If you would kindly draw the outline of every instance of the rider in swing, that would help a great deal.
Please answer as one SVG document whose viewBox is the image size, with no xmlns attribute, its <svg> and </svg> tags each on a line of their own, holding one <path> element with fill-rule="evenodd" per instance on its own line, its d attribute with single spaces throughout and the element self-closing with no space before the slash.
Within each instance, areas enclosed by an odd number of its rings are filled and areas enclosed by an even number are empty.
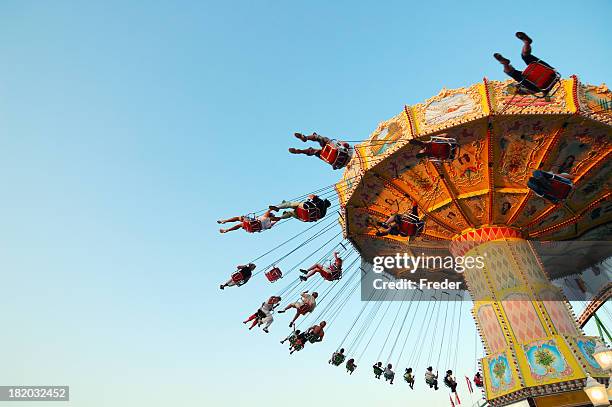
<svg viewBox="0 0 612 407">
<path fill-rule="evenodd" d="M 393 215 L 388 218 L 386 222 L 379 223 L 379 226 L 383 226 L 383 229 L 377 231 L 376 236 L 380 237 L 388 235 L 406 237 L 413 236 L 417 236 L 423 231 L 424 225 L 424 220 L 419 219 L 417 202 L 413 200 L 411 212 L 409 215 L 405 216 L 398 214 Z"/>
<path fill-rule="evenodd" d="M 237 266 L 237 270 L 230 278 L 226 283 L 220 285 L 220 289 L 223 290 L 227 287 L 236 286 L 240 287 L 248 282 L 252 276 L 252 271 L 256 268 L 256 264 L 250 263 L 246 265 L 241 265 Z"/>
<path fill-rule="evenodd" d="M 334 170 L 342 168 L 348 164 L 352 155 L 352 151 L 350 146 L 348 143 L 340 141 L 336 143 L 329 138 L 321 136 L 317 133 L 313 133 L 309 136 L 299 133 L 294 133 L 294 136 L 303 142 L 314 141 L 320 145 L 321 149 L 316 149 L 312 147 L 304 149 L 289 148 L 289 152 L 293 154 L 303 154 L 309 156 L 315 156 L 331 164 Z M 334 156 L 328 158 L 323 156 L 327 149 Z"/>
<path fill-rule="evenodd" d="M 331 202 L 327 199 L 322 199 L 314 194 L 308 195 L 308 200 L 303 202 L 293 201 L 284 201 L 277 205 L 270 205 L 269 209 L 276 212 L 282 209 L 290 209 L 281 213 L 280 219 L 296 218 L 301 220 L 298 213 L 299 209 L 311 209 L 316 208 L 318 211 L 318 218 L 313 220 L 320 220 L 326 215 L 327 209 L 331 206 Z"/>
<path fill-rule="evenodd" d="M 222 234 L 236 230 L 243 229 L 249 232 L 257 231 L 260 232 L 264 230 L 271 229 L 281 218 L 273 215 L 271 210 L 268 210 L 262 215 L 253 219 L 247 216 L 238 216 L 226 219 L 221 219 L 216 222 L 219 224 L 223 224 L 228 223 L 239 222 L 239 223 L 229 228 L 219 230 Z M 249 230 L 250 226 L 253 222 L 256 226 L 257 230 Z"/>
<path fill-rule="evenodd" d="M 343 260 L 339 256 L 339 252 L 334 252 L 335 259 L 331 262 L 328 268 L 325 267 L 320 264 L 316 264 L 312 266 L 308 269 L 300 269 L 300 272 L 306 274 L 305 276 L 300 276 L 300 280 L 305 281 L 309 278 L 318 273 L 327 281 L 332 281 L 340 279 L 342 272 L 342 268 Z"/>
<path fill-rule="evenodd" d="M 288 304 L 283 310 L 279 310 L 278 313 L 283 313 L 292 308 L 296 308 L 296 313 L 293 319 L 289 325 L 289 327 L 293 327 L 296 320 L 301 316 L 313 311 L 316 306 L 316 299 L 318 295 L 317 291 L 310 294 L 306 291 L 301 294 L 301 299 L 293 303 Z"/>
<path fill-rule="evenodd" d="M 543 90 L 534 85 L 530 81 L 526 81 L 523 72 L 517 70 L 510 64 L 510 60 L 504 57 L 499 53 L 494 53 L 494 58 L 502 64 L 504 72 L 505 73 L 531 92 L 539 92 Z M 516 32 L 516 37 L 523 42 L 521 56 L 524 62 L 528 65 L 532 63 L 537 62 L 549 68 L 554 69 L 549 64 L 532 55 L 532 40 L 525 32 Z"/>
</svg>

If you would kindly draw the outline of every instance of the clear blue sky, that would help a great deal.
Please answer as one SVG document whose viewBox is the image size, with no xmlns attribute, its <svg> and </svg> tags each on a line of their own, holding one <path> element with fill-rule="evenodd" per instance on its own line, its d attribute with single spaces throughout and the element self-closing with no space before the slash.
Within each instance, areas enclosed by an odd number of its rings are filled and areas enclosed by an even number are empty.
<svg viewBox="0 0 612 407">
<path fill-rule="evenodd" d="M 73 406 L 272 406 L 299 403 L 405 406 L 447 406 L 447 392 L 424 392 L 421 377 L 424 366 L 417 366 L 418 389 L 411 393 L 400 381 L 392 387 L 373 380 L 369 367 L 377 353 L 365 358 L 352 378 L 325 363 L 361 304 L 356 297 L 347 307 L 346 319 L 328 332 L 328 340 L 289 358 L 278 340 L 286 331 L 286 317 L 277 318 L 270 335 L 247 331 L 240 322 L 272 291 L 260 278 L 245 287 L 222 292 L 217 288 L 236 264 L 251 259 L 305 226 L 293 224 L 254 237 L 241 233 L 219 236 L 215 219 L 259 209 L 282 198 L 296 196 L 334 182 L 340 176 L 315 160 L 288 155 L 293 131 L 316 131 L 336 138 L 363 139 L 384 120 L 445 88 L 465 86 L 487 77 L 498 80 L 505 77 L 491 54 L 498 50 L 522 66 L 515 31 L 521 29 L 535 37 L 534 51 L 566 75 L 577 73 L 583 81 L 599 84 L 611 78 L 611 1 L 518 1 L 510 2 L 485 1 L 305 2 L 157 2 L 50 2 L 4 1 L 0 4 L 0 268 L 0 384 L 70 384 Z M 473 326 L 465 305 L 459 353 L 460 374 L 473 375 Z"/>
</svg>

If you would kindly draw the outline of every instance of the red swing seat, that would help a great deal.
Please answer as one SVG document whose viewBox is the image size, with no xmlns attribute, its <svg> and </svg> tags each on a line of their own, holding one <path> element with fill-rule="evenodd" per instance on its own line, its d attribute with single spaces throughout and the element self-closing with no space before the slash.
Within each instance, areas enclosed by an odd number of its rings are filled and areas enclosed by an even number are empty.
<svg viewBox="0 0 612 407">
<path fill-rule="evenodd" d="M 238 283 L 242 281 L 243 281 L 244 277 L 242 273 L 240 271 L 236 271 L 238 272 L 233 273 L 231 277 L 231 278 L 234 283 Z"/>
<path fill-rule="evenodd" d="M 415 216 L 411 214 L 409 215 L 402 215 L 398 227 L 399 232 L 403 235 L 412 237 L 416 237 L 422 233 L 424 223 Z"/>
<path fill-rule="evenodd" d="M 458 144 L 455 139 L 451 138 L 441 137 L 432 137 L 427 147 L 427 155 L 431 161 L 446 161 L 453 160 L 455 157 Z"/>
<path fill-rule="evenodd" d="M 244 217 L 246 218 L 242 221 L 242 226 L 245 231 L 249 233 L 261 232 L 262 230 L 262 226 L 261 221 L 255 218 L 248 217 Z"/>
<path fill-rule="evenodd" d="M 295 209 L 296 217 L 300 220 L 304 222 L 313 222 L 317 221 L 321 218 L 319 210 L 313 202 L 309 201 L 306 201 L 301 204 Z"/>
<path fill-rule="evenodd" d="M 273 283 L 281 278 L 282 278 L 282 271 L 277 267 L 273 267 L 273 268 L 266 272 L 265 275 L 268 280 Z"/>
<path fill-rule="evenodd" d="M 555 175 L 551 182 L 550 187 L 549 194 L 559 200 L 563 200 L 567 198 L 573 188 L 573 183 L 561 180 L 559 176 Z"/>
<path fill-rule="evenodd" d="M 325 145 L 320 154 L 320 158 L 324 161 L 332 165 L 333 169 L 338 169 L 343 167 L 347 165 L 351 158 L 350 149 L 338 143 L 329 142 Z"/>
<path fill-rule="evenodd" d="M 302 315 L 307 313 L 311 311 L 311 309 L 310 305 L 306 304 L 302 304 L 298 309 L 298 313 Z"/>
<path fill-rule="evenodd" d="M 560 79 L 560 75 L 552 68 L 545 65 L 538 61 L 529 64 L 522 73 L 524 78 L 519 85 L 523 85 L 523 82 L 527 82 L 545 95 L 549 92 Z M 531 93 L 533 93 L 533 91 L 523 86 L 521 87 Z"/>
</svg>

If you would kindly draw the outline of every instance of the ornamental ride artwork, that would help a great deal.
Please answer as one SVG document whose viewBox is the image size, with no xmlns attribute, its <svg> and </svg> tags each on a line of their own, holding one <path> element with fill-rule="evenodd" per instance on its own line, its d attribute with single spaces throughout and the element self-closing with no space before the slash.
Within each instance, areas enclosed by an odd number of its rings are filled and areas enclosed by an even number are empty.
<svg viewBox="0 0 612 407">
<path fill-rule="evenodd" d="M 562 393 L 580 398 L 587 373 L 606 381 L 608 377 L 593 358 L 594 339 L 584 335 L 568 302 L 551 280 L 575 274 L 611 255 L 605 244 L 603 250 L 593 250 L 593 244 L 610 241 L 612 222 L 611 180 L 612 94 L 606 87 L 582 84 L 576 76 L 561 80 L 555 93 L 543 98 L 518 94 L 512 81 L 484 81 L 466 88 L 446 89 L 422 103 L 405 107 L 398 115 L 381 123 L 366 141 L 355 146 L 355 153 L 336 188 L 341 206 L 340 222 L 345 236 L 357 249 L 364 264 L 371 264 L 374 257 L 400 253 L 470 255 L 485 255 L 485 269 L 461 273 L 444 270 L 418 270 L 415 276 L 464 282 L 474 303 L 473 313 L 486 354 L 481 360 L 486 396 L 491 406 L 502 406 L 529 398 L 540 398 Z M 555 204 L 535 194 L 526 186 L 534 170 L 570 174 L 575 187 L 566 199 Z M 419 237 L 377 236 L 377 226 L 393 214 L 410 213 L 414 201 L 426 226 Z M 416 157 L 420 147 L 408 142 L 413 139 L 427 141 L 435 135 L 455 139 L 459 145 L 455 159 L 442 163 Z M 401 276 L 402 270 L 395 270 L 396 277 Z"/>
</svg>

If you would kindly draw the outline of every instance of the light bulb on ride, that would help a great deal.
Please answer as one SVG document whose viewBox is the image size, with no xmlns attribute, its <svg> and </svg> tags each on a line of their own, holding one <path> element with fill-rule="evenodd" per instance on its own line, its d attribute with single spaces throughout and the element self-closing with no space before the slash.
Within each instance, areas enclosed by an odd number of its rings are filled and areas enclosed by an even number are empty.
<svg viewBox="0 0 612 407">
<path fill-rule="evenodd" d="M 598 342 L 594 350 L 593 356 L 603 370 L 608 370 L 612 369 L 612 350 L 611 350 L 601 342 Z"/>
<path fill-rule="evenodd" d="M 587 373 L 587 377 L 586 384 L 584 390 L 591 402 L 595 407 L 604 406 L 609 406 L 608 395 L 605 387 L 594 379 Z"/>
</svg>

